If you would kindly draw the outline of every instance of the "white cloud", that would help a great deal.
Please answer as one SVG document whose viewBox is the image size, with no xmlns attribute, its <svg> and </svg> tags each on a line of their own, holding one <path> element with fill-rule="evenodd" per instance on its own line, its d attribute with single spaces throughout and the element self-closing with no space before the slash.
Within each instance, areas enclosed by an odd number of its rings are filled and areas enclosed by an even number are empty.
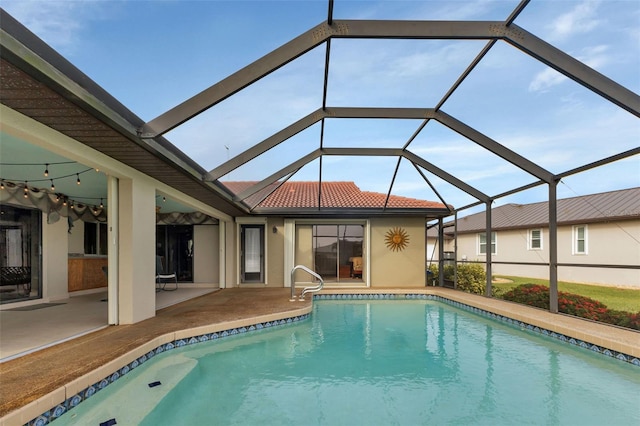
<svg viewBox="0 0 640 426">
<path fill-rule="evenodd" d="M 528 88 L 529 92 L 535 92 L 544 91 L 549 88 L 553 86 L 557 85 L 561 83 L 567 79 L 564 75 L 552 68 L 545 68 L 544 70 L 536 74 L 533 79 Z"/>
<path fill-rule="evenodd" d="M 106 18 L 108 11 L 114 11 L 114 5 L 119 2 L 108 2 L 108 8 L 104 7 L 107 2 L 95 1 L 34 0 L 5 0 L 1 6 L 11 15 L 48 44 L 58 50 L 67 51 L 73 50 L 74 45 L 80 40 L 90 21 Z"/>
<path fill-rule="evenodd" d="M 566 76 L 551 68 L 547 68 L 535 75 L 528 88 L 529 92 L 543 92 L 551 87 L 562 83 L 568 79 Z M 582 53 L 583 54 L 575 58 L 594 69 L 598 69 L 603 67 L 610 62 L 610 58 L 607 54 L 609 47 L 606 45 L 598 45 L 585 48 Z"/>
<path fill-rule="evenodd" d="M 555 39 L 564 39 L 579 34 L 587 33 L 593 30 L 602 23 L 598 16 L 597 12 L 600 1 L 594 1 L 588 0 L 579 4 L 570 11 L 556 18 L 551 24 L 551 37 Z"/>
<path fill-rule="evenodd" d="M 584 48 L 582 54 L 577 57 L 581 61 L 592 68 L 597 69 L 602 67 L 609 63 L 610 59 L 607 53 L 609 50 L 609 46 L 605 45 L 598 45 Z"/>
</svg>

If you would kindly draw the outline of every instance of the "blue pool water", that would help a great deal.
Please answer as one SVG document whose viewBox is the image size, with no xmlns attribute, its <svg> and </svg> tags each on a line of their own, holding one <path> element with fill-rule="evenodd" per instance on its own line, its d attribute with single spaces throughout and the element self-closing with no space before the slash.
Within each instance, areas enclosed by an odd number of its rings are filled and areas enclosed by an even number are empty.
<svg viewBox="0 0 640 426">
<path fill-rule="evenodd" d="M 638 367 L 434 301 L 421 300 L 395 301 L 315 301 L 311 318 L 291 325 L 248 333 L 179 348 L 156 356 L 59 418 L 54 424 L 99 424 L 113 418 L 120 425 L 431 425 L 505 425 L 538 424 L 581 425 L 621 425 L 640 424 L 640 371 Z"/>
</svg>

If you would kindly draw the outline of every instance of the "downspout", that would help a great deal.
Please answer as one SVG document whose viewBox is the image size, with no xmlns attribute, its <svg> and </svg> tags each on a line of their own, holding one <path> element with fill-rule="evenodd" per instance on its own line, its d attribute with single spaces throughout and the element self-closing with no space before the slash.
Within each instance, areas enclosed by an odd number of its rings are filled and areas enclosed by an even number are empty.
<svg viewBox="0 0 640 426">
<path fill-rule="evenodd" d="M 553 181 L 549 183 L 549 203 L 548 201 L 549 210 L 548 214 L 549 216 L 549 292 L 550 296 L 549 307 L 550 312 L 554 313 L 558 313 L 558 291 L 557 270 L 558 266 L 557 251 L 557 185 L 558 181 L 554 179 Z"/>
</svg>

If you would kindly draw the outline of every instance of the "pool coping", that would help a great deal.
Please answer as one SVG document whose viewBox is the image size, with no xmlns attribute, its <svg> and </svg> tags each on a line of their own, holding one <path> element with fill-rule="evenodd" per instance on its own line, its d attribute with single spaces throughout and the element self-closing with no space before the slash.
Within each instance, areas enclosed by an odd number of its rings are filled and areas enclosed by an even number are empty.
<svg viewBox="0 0 640 426">
<path fill-rule="evenodd" d="M 515 325 L 527 330 L 555 338 L 560 341 L 590 350 L 636 366 L 640 366 L 640 333 L 560 314 L 556 314 L 506 301 L 440 288 L 373 289 L 354 288 L 350 289 L 326 289 L 314 296 L 314 300 L 383 300 L 424 299 L 435 300 Z M 290 324 L 308 318 L 312 309 L 312 303 L 298 309 L 206 325 L 170 332 L 154 338 L 123 355 L 37 399 L 0 418 L 0 426 L 21 424 L 32 425 L 46 425 L 157 354 L 174 348 L 265 328 Z"/>
</svg>

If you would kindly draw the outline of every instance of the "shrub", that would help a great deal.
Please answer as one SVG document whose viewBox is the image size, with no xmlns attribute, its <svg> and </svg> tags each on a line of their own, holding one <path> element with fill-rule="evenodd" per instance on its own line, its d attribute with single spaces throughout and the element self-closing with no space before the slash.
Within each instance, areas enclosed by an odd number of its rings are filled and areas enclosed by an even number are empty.
<svg viewBox="0 0 640 426">
<path fill-rule="evenodd" d="M 457 285 L 457 289 L 470 293 L 484 295 L 486 290 L 486 273 L 482 265 L 470 263 L 459 263 L 457 267 L 457 274 L 458 278 Z M 444 280 L 454 281 L 454 265 L 444 265 Z M 437 264 L 433 263 L 427 269 L 433 274 L 433 278 L 437 279 L 439 270 Z M 493 295 L 495 295 L 497 289 L 494 289 Z"/>
<path fill-rule="evenodd" d="M 485 294 L 486 288 L 486 272 L 482 265 L 471 263 L 462 263 L 457 266 L 457 288 L 468 293 L 481 294 Z"/>
<path fill-rule="evenodd" d="M 606 305 L 596 300 L 587 297 L 565 292 L 558 292 L 558 311 L 564 313 L 575 316 L 605 323 L 633 329 L 640 330 L 640 312 L 634 314 L 627 312 L 608 309 Z M 523 284 L 501 295 L 503 299 L 545 309 L 549 309 L 550 297 L 549 288 L 545 286 L 537 284 Z"/>
</svg>

